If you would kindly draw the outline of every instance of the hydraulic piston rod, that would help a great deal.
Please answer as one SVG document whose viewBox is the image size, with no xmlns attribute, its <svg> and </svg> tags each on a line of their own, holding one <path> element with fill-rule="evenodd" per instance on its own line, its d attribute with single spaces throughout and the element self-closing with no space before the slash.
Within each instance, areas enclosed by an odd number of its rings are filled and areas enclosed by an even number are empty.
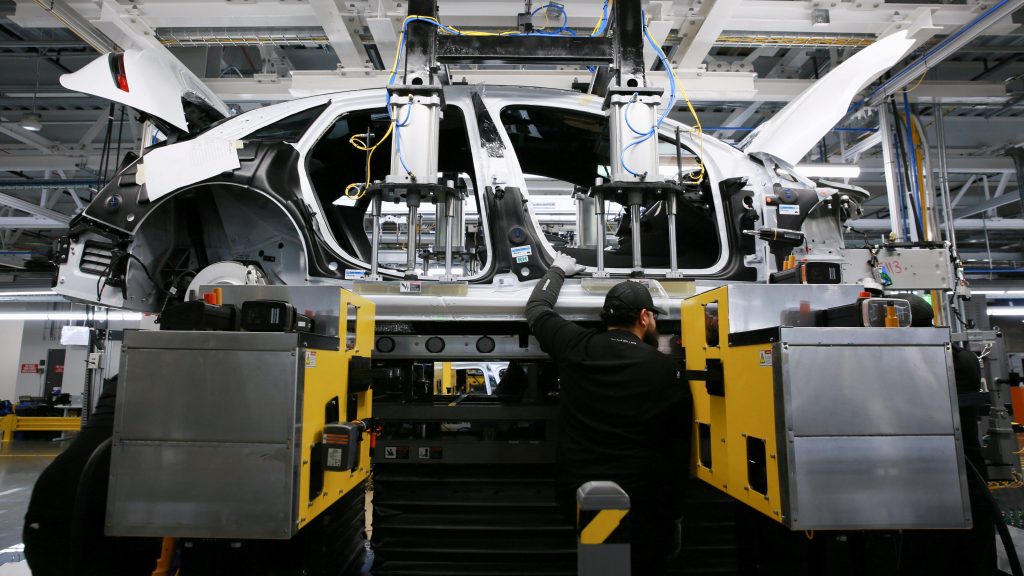
<svg viewBox="0 0 1024 576">
<path fill-rule="evenodd" d="M 606 239 L 606 220 L 604 196 L 601 192 L 594 193 L 595 207 L 595 214 L 597 221 L 597 226 L 596 259 L 597 271 L 594 276 L 601 277 L 608 276 L 604 269 L 604 251 Z"/>
<path fill-rule="evenodd" d="M 374 193 L 371 202 L 372 226 L 371 265 L 369 280 L 380 280 L 378 273 L 379 247 L 380 241 L 380 231 L 381 209 L 382 200 L 379 193 Z"/>
<path fill-rule="evenodd" d="M 420 195 L 418 191 L 414 190 L 410 190 L 407 196 L 406 201 L 408 207 L 407 228 L 408 226 L 407 264 L 406 266 L 408 274 L 415 274 L 416 262 L 416 253 L 417 247 L 416 236 L 418 209 L 420 202 Z"/>
</svg>

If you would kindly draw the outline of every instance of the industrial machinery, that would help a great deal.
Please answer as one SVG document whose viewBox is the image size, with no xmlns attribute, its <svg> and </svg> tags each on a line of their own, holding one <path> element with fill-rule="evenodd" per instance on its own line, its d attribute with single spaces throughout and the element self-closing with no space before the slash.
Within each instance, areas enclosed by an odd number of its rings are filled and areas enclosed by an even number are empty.
<svg viewBox="0 0 1024 576">
<path fill-rule="evenodd" d="M 762 286 L 730 284 L 687 299 L 681 306 L 687 373 L 694 382 L 694 470 L 697 477 L 793 530 L 970 528 L 971 518 L 949 336 L 946 328 L 909 328 L 909 306 L 905 319 L 886 327 L 884 310 L 891 300 L 859 297 L 857 285 Z M 870 305 L 879 307 L 878 321 L 870 321 Z"/>
<path fill-rule="evenodd" d="M 290 295 L 284 300 L 271 288 L 250 288 L 242 293 L 216 291 L 226 297 L 216 302 L 194 301 L 204 313 L 177 319 L 177 330 L 125 332 L 112 446 L 106 532 L 110 536 L 169 537 L 190 541 L 214 538 L 225 541 L 287 540 L 323 531 L 333 538 L 316 557 L 303 560 L 302 568 L 316 574 L 358 573 L 362 565 L 363 491 L 370 472 L 369 419 L 373 410 L 366 369 L 373 344 L 374 303 L 338 288 L 306 289 L 311 299 Z M 184 545 L 180 567 L 184 573 L 215 573 L 219 564 L 204 563 L 194 545 Z M 220 311 L 233 319 L 229 323 L 210 326 Z M 297 325 L 295 309 L 309 311 L 305 325 Z"/>
<path fill-rule="evenodd" d="M 906 307 L 860 290 L 959 290 L 960 262 L 946 245 L 885 243 L 848 249 L 841 230 L 867 194 L 853 185 L 802 178 L 792 167 L 830 123 L 765 125 L 741 151 L 665 118 L 676 97 L 672 74 L 668 95 L 646 75 L 644 15 L 639 0 L 617 0 L 601 20 L 614 33 L 583 36 L 532 33 L 526 25 L 510 34 L 466 34 L 443 24 L 433 0 L 412 0 L 399 40 L 400 55 L 386 90 L 318 96 L 253 111 L 197 134 L 184 124 L 164 123 L 171 141 L 129 161 L 77 219 L 58 248 L 57 292 L 76 300 L 161 313 L 161 332 L 130 334 L 125 341 L 111 471 L 108 534 L 178 537 L 188 574 L 210 572 L 232 549 L 270 548 L 269 540 L 339 545 L 333 560 L 307 567 L 308 548 L 290 548 L 282 557 L 295 570 L 332 574 L 358 572 L 363 488 L 372 466 L 374 575 L 443 574 L 575 573 L 575 529 L 556 511 L 551 474 L 558 431 L 558 376 L 522 319 L 527 295 L 554 257 L 525 174 L 561 182 L 575 208 L 576 236 L 562 246 L 587 268 L 563 288 L 557 310 L 569 319 L 594 327 L 606 291 L 627 277 L 643 283 L 669 315 L 659 319 L 664 351 L 684 362 L 696 401 L 694 472 L 717 493 L 692 481 L 685 563 L 700 557 L 709 569 L 735 570 L 737 500 L 785 529 L 782 539 L 808 531 L 886 531 L 967 528 L 972 522 L 947 328 L 909 327 Z M 847 109 L 844 99 L 900 59 L 915 41 L 901 30 L 853 56 L 778 116 L 828 118 Z M 590 65 L 597 69 L 587 93 L 457 85 L 448 67 L 483 62 Z M 509 363 L 492 395 L 439 394 L 434 366 L 452 362 Z M 85 90 L 83 78 L 112 69 L 105 63 L 65 78 Z M 615 243 L 606 237 L 611 210 L 621 210 Z M 387 136 L 391 153 L 372 156 Z M 132 104 L 150 114 L 143 97 Z"/>
</svg>

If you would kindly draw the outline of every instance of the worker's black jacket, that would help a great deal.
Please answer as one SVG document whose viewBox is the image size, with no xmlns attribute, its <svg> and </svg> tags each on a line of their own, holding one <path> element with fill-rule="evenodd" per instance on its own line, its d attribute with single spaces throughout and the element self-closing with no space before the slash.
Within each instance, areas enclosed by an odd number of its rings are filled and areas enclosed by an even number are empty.
<svg viewBox="0 0 1024 576">
<path fill-rule="evenodd" d="M 586 329 L 557 315 L 553 309 L 564 280 L 562 270 L 553 267 L 539 282 L 526 305 L 526 318 L 542 349 L 557 363 L 560 377 L 561 417 L 558 451 L 558 482 L 561 490 L 572 489 L 589 480 L 611 480 L 620 484 L 635 502 L 639 499 L 655 499 L 669 514 L 677 514 L 688 469 L 692 420 L 692 397 L 680 364 L 627 331 Z"/>
</svg>

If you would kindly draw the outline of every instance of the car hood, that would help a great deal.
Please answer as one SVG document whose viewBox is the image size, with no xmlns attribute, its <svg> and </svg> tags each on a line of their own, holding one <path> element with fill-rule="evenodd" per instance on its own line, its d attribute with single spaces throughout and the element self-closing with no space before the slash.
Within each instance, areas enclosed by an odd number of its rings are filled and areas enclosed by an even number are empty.
<svg viewBox="0 0 1024 576">
<path fill-rule="evenodd" d="M 901 60 L 915 46 L 915 40 L 909 36 L 907 31 L 901 30 L 871 44 L 841 64 L 809 87 L 770 119 L 764 122 L 746 139 L 744 149 L 748 153 L 768 153 L 790 164 L 797 164 L 848 112 L 851 101 L 863 88 Z"/>
</svg>

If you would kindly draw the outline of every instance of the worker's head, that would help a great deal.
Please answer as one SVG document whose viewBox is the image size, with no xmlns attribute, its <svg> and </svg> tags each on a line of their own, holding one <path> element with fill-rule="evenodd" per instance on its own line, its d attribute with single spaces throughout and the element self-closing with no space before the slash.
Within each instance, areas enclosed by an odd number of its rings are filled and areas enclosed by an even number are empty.
<svg viewBox="0 0 1024 576">
<path fill-rule="evenodd" d="M 625 281 L 616 285 L 607 293 L 601 314 L 601 318 L 608 329 L 620 329 L 632 332 L 649 344 L 656 347 L 658 343 L 658 334 L 656 325 L 657 315 L 664 315 L 665 311 L 655 306 L 649 291 L 642 285 L 633 281 Z"/>
</svg>

